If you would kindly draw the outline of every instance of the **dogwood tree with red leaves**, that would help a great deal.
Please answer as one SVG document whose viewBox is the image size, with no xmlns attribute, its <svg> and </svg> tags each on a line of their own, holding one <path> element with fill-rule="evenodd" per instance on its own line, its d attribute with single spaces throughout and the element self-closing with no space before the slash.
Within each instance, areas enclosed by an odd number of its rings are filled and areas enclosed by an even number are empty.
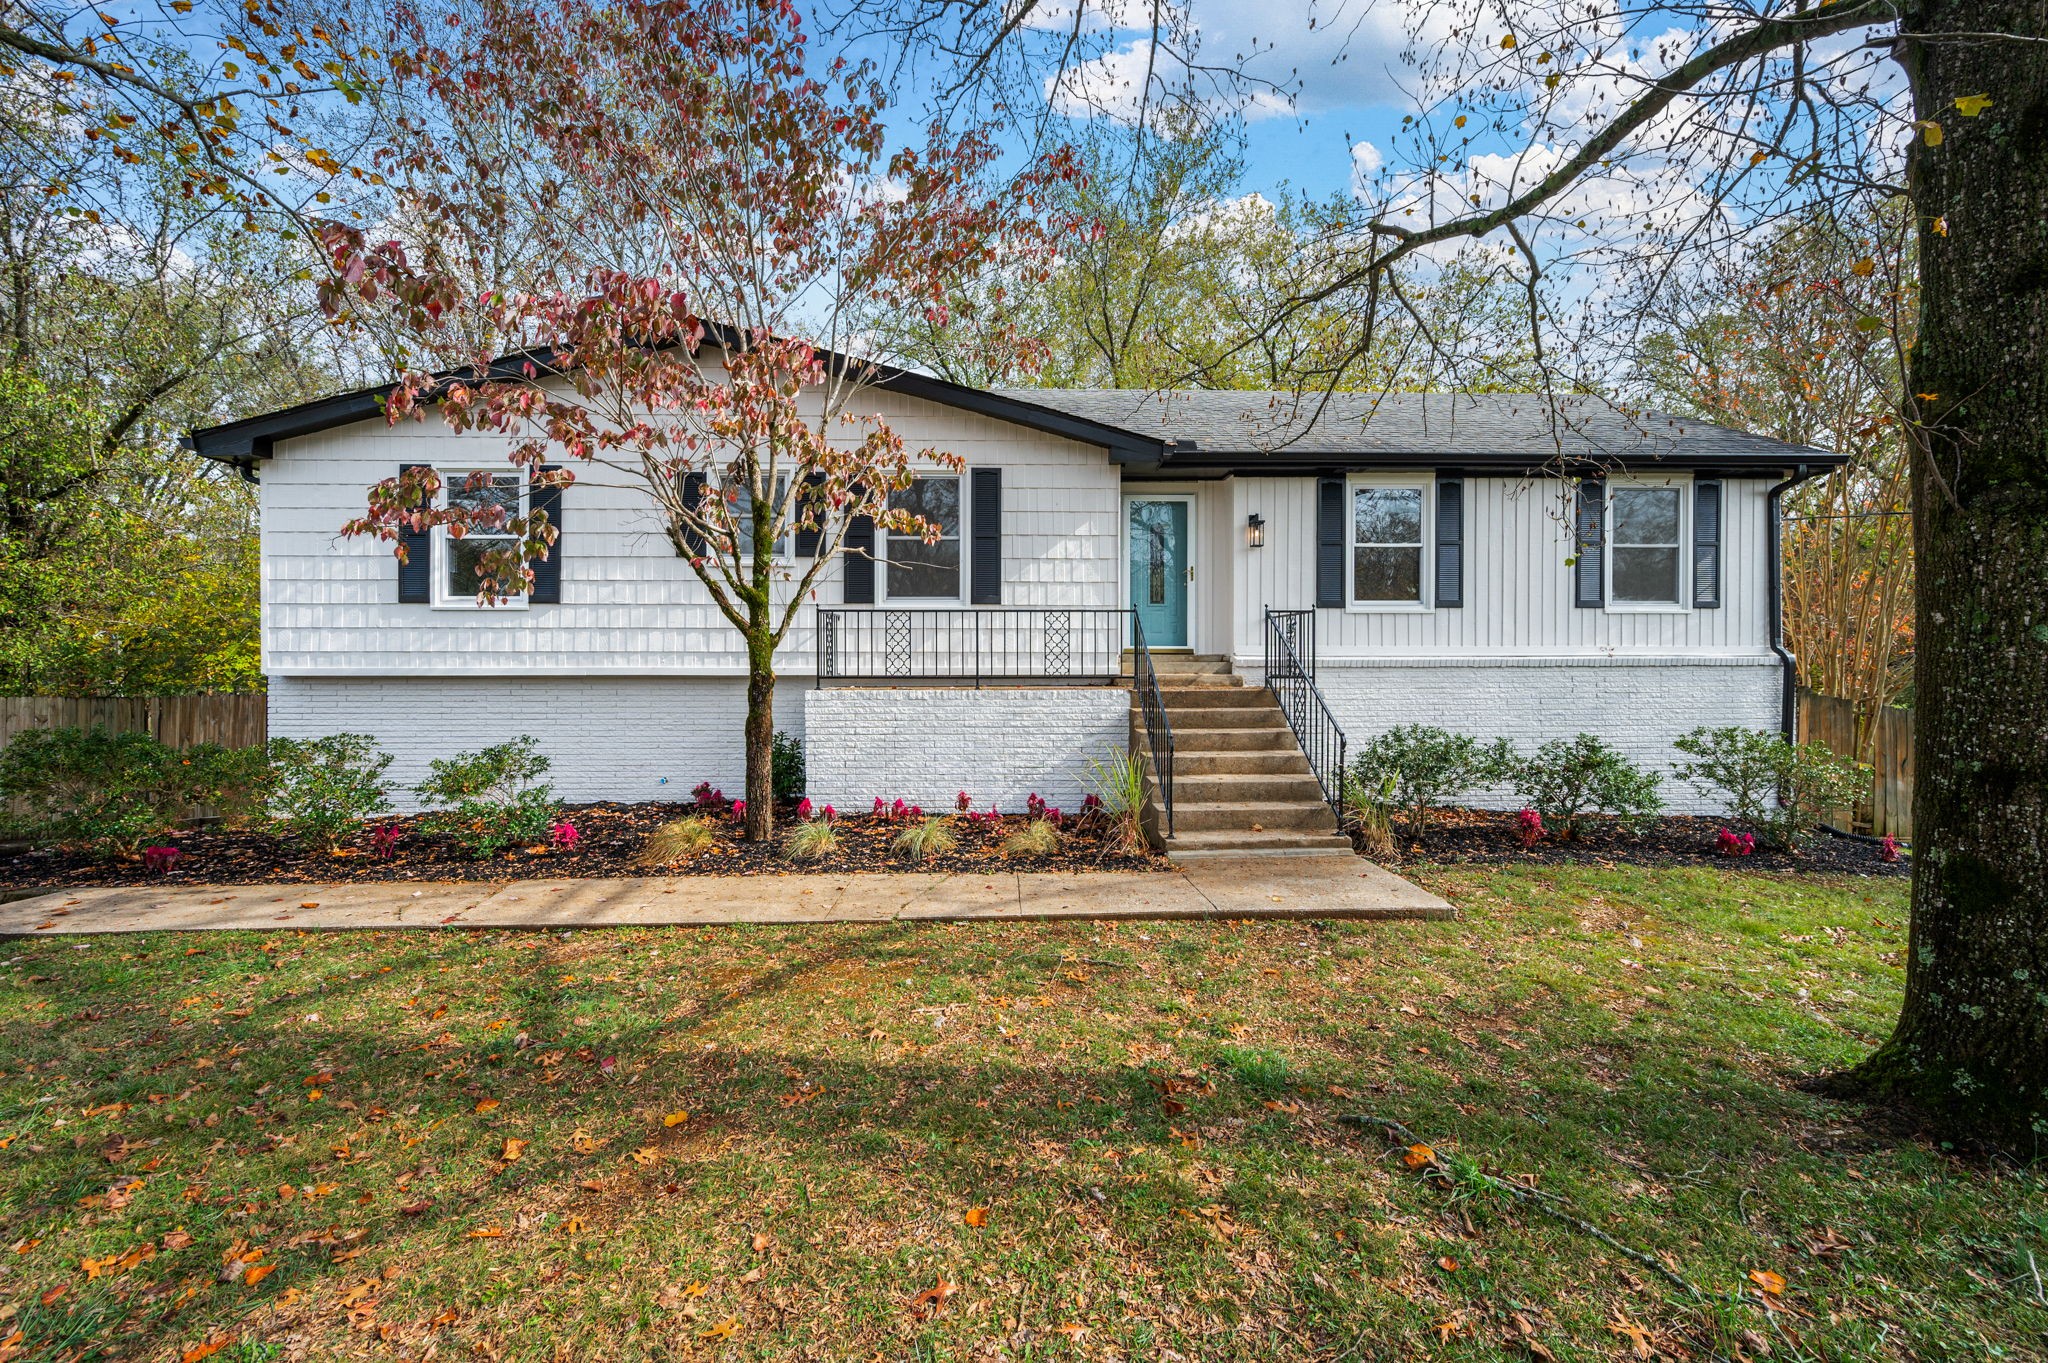
<svg viewBox="0 0 2048 1363">
<path fill-rule="evenodd" d="M 431 23 L 403 8 L 394 17 L 392 106 L 404 109 L 378 162 L 394 191 L 389 240 L 337 221 L 322 229 L 336 271 L 322 298 L 336 319 L 378 327 L 412 361 L 387 402 L 391 422 L 437 414 L 453 428 L 503 436 L 505 458 L 538 488 L 599 481 L 643 495 L 712 602 L 745 640 L 748 672 L 746 831 L 754 839 L 771 835 L 774 654 L 857 522 L 936 540 L 939 528 L 891 504 L 918 472 L 962 467 L 949 450 L 911 448 L 860 400 L 878 371 L 842 354 L 842 322 L 868 308 L 910 309 L 944 322 L 943 298 L 993 262 L 1044 262 L 1060 229 L 1042 210 L 1051 181 L 1076 173 L 1063 152 L 1002 175 L 990 127 L 891 149 L 885 92 L 868 67 L 835 59 L 815 73 L 798 11 L 780 0 L 557 0 L 538 8 L 506 0 L 484 0 Z M 416 469 L 370 488 L 367 511 L 344 532 L 393 543 L 433 526 L 510 535 L 479 556 L 486 603 L 524 591 L 558 533 L 541 510 L 515 515 L 488 497 L 448 498 L 432 470 Z M 810 556 L 778 559 L 776 548 L 800 535 Z M 1033 342 L 1010 338 L 1028 360 Z"/>
</svg>

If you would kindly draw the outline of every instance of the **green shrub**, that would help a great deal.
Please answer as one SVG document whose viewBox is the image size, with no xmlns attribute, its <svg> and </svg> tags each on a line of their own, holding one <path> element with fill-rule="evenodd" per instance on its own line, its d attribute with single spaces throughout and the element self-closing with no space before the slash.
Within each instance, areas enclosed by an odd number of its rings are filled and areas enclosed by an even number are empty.
<svg viewBox="0 0 2048 1363">
<path fill-rule="evenodd" d="M 186 768 L 193 802 L 210 806 L 225 824 L 238 825 L 263 816 L 276 779 L 265 747 L 258 745 L 237 748 L 202 743 L 179 754 Z"/>
<path fill-rule="evenodd" d="M 1674 771 L 1706 796 L 1720 795 L 1731 819 L 1749 826 L 1766 845 L 1790 850 L 1806 838 L 1829 811 L 1851 805 L 1867 788 L 1868 768 L 1842 758 L 1821 744 L 1795 745 L 1777 733 L 1734 727 L 1714 729 L 1700 727 L 1676 740 L 1674 746 L 1693 760 L 1678 764 Z"/>
<path fill-rule="evenodd" d="M 808 820 L 797 823 L 790 831 L 784 843 L 785 856 L 790 860 L 802 863 L 819 862 L 839 847 L 838 834 L 833 825 L 823 820 Z"/>
<path fill-rule="evenodd" d="M 1661 776 L 1636 765 L 1595 735 L 1582 733 L 1569 740 L 1551 740 L 1540 746 L 1532 756 L 1513 762 L 1511 775 L 1516 789 L 1540 815 L 1553 837 L 1570 838 L 1577 834 L 1586 815 L 1597 812 L 1615 817 L 1627 828 L 1641 832 L 1665 806 L 1659 791 Z"/>
<path fill-rule="evenodd" d="M 0 754 L 0 800 L 20 800 L 26 808 L 23 819 L 31 838 L 75 846 L 100 856 L 132 856 L 148 842 L 166 836 L 181 822 L 190 806 L 227 793 L 225 783 L 248 764 L 225 755 L 235 751 L 207 744 L 181 753 L 142 731 L 116 732 L 96 726 L 24 730 Z"/>
<path fill-rule="evenodd" d="M 781 731 L 775 731 L 771 741 L 771 779 L 773 794 L 777 799 L 795 800 L 805 792 L 806 774 L 804 750 L 801 740 Z"/>
<path fill-rule="evenodd" d="M 897 833 L 890 843 L 891 850 L 912 862 L 922 862 L 934 855 L 952 851 L 957 845 L 957 837 L 945 818 L 932 816 L 910 824 Z"/>
<path fill-rule="evenodd" d="M 390 810 L 389 788 L 385 775 L 394 758 L 378 750 L 370 735 L 341 733 L 308 740 L 276 738 L 268 746 L 274 776 L 269 798 L 269 812 L 276 831 L 306 846 L 331 852 L 367 820 Z"/>
<path fill-rule="evenodd" d="M 414 792 L 423 804 L 443 807 L 425 822 L 429 832 L 452 836 L 480 858 L 490 857 L 507 847 L 546 840 L 560 809 L 551 786 L 540 781 L 551 765 L 530 736 L 523 736 L 512 741 L 430 763 L 428 778 Z"/>
<path fill-rule="evenodd" d="M 1365 791 L 1387 791 L 1390 805 L 1406 810 L 1411 831 L 1418 834 L 1425 828 L 1431 811 L 1451 803 L 1460 794 L 1502 780 L 1514 762 L 1505 740 L 1483 746 L 1478 739 L 1432 726 L 1411 724 L 1398 726 L 1374 737 L 1362 746 L 1351 770 Z"/>
</svg>

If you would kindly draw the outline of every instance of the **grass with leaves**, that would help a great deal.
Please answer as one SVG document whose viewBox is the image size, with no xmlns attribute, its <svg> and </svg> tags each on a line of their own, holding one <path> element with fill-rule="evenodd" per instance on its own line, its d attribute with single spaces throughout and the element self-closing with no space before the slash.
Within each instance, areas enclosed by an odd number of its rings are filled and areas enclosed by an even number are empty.
<svg viewBox="0 0 2048 1363">
<path fill-rule="evenodd" d="M 1100 1359 L 1976 1359 L 2038 1356 L 2048 1321 L 2031 1265 L 2048 1266 L 2048 1189 L 2028 1169 L 1964 1159 L 1799 1089 L 1800 1078 L 1850 1063 L 1883 1035 L 1899 998 L 1903 887 L 1684 870 L 1455 868 L 1418 873 L 1466 912 L 1450 923 L 1171 922 L 177 935 L 15 940 L 0 955 L 0 1358 L 361 1358 Z M 1697 1287 L 1697 1293 L 1500 1187 L 1518 1183 Z M 1419 1160 L 1361 1114 L 1398 1121 L 1433 1153 Z"/>
</svg>

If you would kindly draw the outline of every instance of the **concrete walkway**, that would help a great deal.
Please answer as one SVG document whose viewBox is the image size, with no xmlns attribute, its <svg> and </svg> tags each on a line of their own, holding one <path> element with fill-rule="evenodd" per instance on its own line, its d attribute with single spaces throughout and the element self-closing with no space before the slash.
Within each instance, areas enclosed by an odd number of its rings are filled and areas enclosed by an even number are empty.
<svg viewBox="0 0 2048 1363">
<path fill-rule="evenodd" d="M 1449 918 L 1453 906 L 1393 874 L 1350 855 L 1202 859 L 1159 873 L 886 874 L 646 877 L 489 883 L 451 882 L 111 888 L 58 891 L 0 905 L 0 934 L 114 933 L 165 930 L 381 929 L 450 927 L 544 929 L 706 924 L 1212 918 Z"/>
</svg>

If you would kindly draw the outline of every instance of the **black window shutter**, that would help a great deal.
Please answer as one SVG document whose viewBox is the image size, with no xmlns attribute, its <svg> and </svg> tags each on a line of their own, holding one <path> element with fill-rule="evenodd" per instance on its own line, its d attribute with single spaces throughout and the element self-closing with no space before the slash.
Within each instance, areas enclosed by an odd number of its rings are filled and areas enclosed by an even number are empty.
<svg viewBox="0 0 2048 1363">
<path fill-rule="evenodd" d="M 686 510 L 694 513 L 701 504 L 707 479 L 705 473 L 692 471 L 683 473 L 681 484 L 681 503 Z M 705 537 L 695 526 L 685 524 L 682 528 L 683 543 L 687 554 L 693 557 L 703 557 L 707 552 L 708 546 Z"/>
<path fill-rule="evenodd" d="M 971 471 L 971 496 L 970 515 L 972 546 L 970 560 L 970 605 L 1001 605 L 1001 582 L 1003 562 L 1001 525 L 1002 515 L 1001 469 L 997 468 L 978 468 Z"/>
<path fill-rule="evenodd" d="M 1342 607 L 1345 603 L 1345 528 L 1344 483 L 1341 478 L 1321 478 L 1317 485 L 1316 607 Z"/>
<path fill-rule="evenodd" d="M 1439 608 L 1462 608 L 1464 519 L 1463 498 L 1465 484 L 1462 476 L 1439 474 L 1436 484 L 1437 500 L 1435 567 L 1436 582 L 1435 605 Z"/>
<path fill-rule="evenodd" d="M 1604 479 L 1584 478 L 1578 484 L 1574 531 L 1576 562 L 1574 573 L 1574 607 L 1596 609 L 1604 607 L 1605 489 Z"/>
<path fill-rule="evenodd" d="M 875 526 L 873 518 L 868 516 L 854 516 L 849 523 L 842 547 L 843 601 L 847 604 L 873 604 L 875 600 Z"/>
<path fill-rule="evenodd" d="M 432 600 L 433 564 L 433 533 L 431 529 L 404 532 L 401 541 L 407 556 L 398 569 L 398 602 L 402 604 L 430 604 Z M 413 470 L 431 467 L 422 465 L 401 465 L 400 470 L 401 477 Z"/>
<path fill-rule="evenodd" d="M 1693 575 L 1695 609 L 1713 609 L 1721 607 L 1721 556 L 1723 485 L 1719 480 L 1695 480 Z"/>
<path fill-rule="evenodd" d="M 815 527 L 799 526 L 794 535 L 794 555 L 799 558 L 816 558 L 822 539 L 824 524 L 828 510 L 818 492 L 825 482 L 825 474 L 813 471 L 805 477 L 800 498 L 794 510 L 797 517 L 813 517 L 819 524 Z"/>
<path fill-rule="evenodd" d="M 535 604 L 559 604 L 561 597 L 561 566 L 566 543 L 563 527 L 561 487 L 534 487 L 530 492 L 529 511 L 544 513 L 550 525 L 557 529 L 557 536 L 546 557 L 532 563 L 533 580 L 528 593 L 528 602 Z M 535 471 L 541 475 L 556 472 L 560 466 L 543 464 Z"/>
</svg>

